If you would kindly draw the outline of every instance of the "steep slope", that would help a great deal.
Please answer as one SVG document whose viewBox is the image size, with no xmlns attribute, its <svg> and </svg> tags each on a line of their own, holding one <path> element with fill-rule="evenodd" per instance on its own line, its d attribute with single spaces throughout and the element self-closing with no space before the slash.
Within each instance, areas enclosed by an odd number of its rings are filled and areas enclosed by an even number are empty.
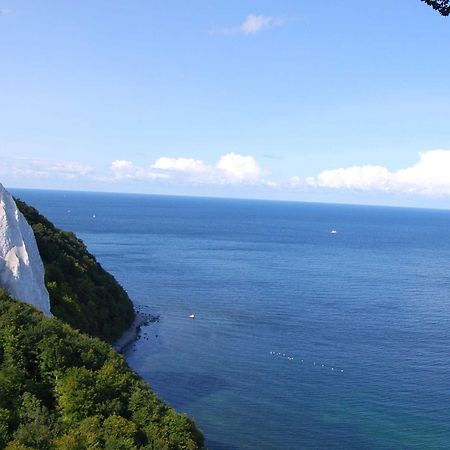
<svg viewBox="0 0 450 450">
<path fill-rule="evenodd" d="M 18 209 L 11 195 L 0 185 L 0 287 L 6 290 L 12 297 L 29 303 L 37 307 L 47 315 L 51 315 L 49 295 L 44 282 L 44 267 L 41 260 L 33 231 L 22 214 Z"/>
<path fill-rule="evenodd" d="M 76 450 L 100 448 L 130 450 L 147 449 L 170 450 L 195 450 L 203 447 L 203 437 L 192 421 L 161 402 L 141 379 L 129 369 L 124 359 L 107 344 L 99 340 L 80 333 L 55 318 L 46 318 L 30 305 L 12 300 L 4 293 L 0 292 L 0 448 L 9 450 L 54 449 Z"/>
<path fill-rule="evenodd" d="M 130 326 L 134 318 L 134 312 L 132 303 L 127 294 L 111 274 L 105 271 L 92 255 L 88 252 L 83 242 L 70 232 L 62 231 L 57 228 L 34 208 L 16 198 L 16 204 L 33 229 L 37 244 L 45 269 L 45 281 L 50 296 L 51 310 L 54 315 L 76 328 L 93 336 L 112 342 L 119 338 L 124 331 Z"/>
</svg>

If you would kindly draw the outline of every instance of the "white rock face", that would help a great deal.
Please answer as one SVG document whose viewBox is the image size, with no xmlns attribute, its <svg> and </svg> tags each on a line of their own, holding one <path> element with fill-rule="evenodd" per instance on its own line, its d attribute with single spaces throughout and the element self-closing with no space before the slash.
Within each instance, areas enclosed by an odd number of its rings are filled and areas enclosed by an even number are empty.
<svg viewBox="0 0 450 450">
<path fill-rule="evenodd" d="M 33 230 L 17 207 L 11 195 L 0 183 L 0 286 L 14 298 L 31 304 L 38 308 L 47 316 L 51 316 L 49 295 L 44 283 L 44 267 L 37 246 Z"/>
</svg>

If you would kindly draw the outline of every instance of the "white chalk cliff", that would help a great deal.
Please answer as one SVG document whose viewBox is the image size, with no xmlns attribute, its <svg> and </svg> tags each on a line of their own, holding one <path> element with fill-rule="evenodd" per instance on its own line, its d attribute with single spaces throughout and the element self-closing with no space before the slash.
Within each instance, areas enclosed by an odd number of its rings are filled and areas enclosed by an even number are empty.
<svg viewBox="0 0 450 450">
<path fill-rule="evenodd" d="M 44 267 L 37 246 L 33 230 L 17 207 L 10 193 L 0 184 L 0 286 L 14 298 L 31 304 L 38 308 L 47 316 L 51 316 L 49 295 L 44 283 Z"/>
</svg>

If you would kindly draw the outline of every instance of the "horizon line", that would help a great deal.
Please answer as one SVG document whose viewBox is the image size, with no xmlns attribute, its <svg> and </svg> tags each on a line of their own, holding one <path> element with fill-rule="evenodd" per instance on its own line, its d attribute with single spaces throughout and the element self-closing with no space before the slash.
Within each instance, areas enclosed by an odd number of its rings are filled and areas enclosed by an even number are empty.
<svg viewBox="0 0 450 450">
<path fill-rule="evenodd" d="M 275 199 L 263 198 L 241 197 L 232 197 L 208 195 L 182 194 L 168 194 L 141 192 L 128 192 L 106 191 L 100 191 L 72 189 L 38 188 L 6 187 L 7 190 L 42 191 L 75 193 L 98 194 L 121 195 L 149 196 L 158 197 L 170 197 L 181 198 L 204 199 L 226 200 L 245 201 L 250 201 L 280 203 L 300 203 L 305 204 L 328 205 L 347 206 L 377 208 L 412 209 L 416 209 L 432 211 L 450 211 L 450 207 L 440 207 L 436 206 L 432 207 L 422 206 L 390 205 L 383 204 L 353 203 L 334 201 L 327 202 L 325 201 L 319 201 L 288 199 Z"/>
</svg>

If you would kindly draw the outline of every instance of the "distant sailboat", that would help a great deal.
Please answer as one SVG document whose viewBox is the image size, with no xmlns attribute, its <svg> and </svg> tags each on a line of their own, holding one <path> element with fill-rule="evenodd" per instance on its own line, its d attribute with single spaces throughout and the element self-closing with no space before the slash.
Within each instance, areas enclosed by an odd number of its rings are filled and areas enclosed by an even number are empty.
<svg viewBox="0 0 450 450">
<path fill-rule="evenodd" d="M 190 315 L 189 316 L 190 319 L 195 319 L 195 314 L 192 314 Z"/>
<path fill-rule="evenodd" d="M 330 232 L 330 234 L 337 234 L 337 230 L 336 229 L 332 229 Z"/>
</svg>

